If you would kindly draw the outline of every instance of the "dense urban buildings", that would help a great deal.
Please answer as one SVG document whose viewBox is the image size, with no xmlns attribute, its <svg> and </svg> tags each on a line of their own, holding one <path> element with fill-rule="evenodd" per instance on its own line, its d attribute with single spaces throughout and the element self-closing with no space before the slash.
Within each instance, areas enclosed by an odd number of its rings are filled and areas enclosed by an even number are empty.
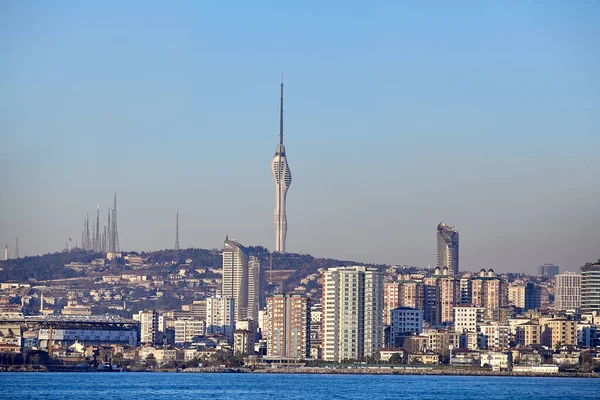
<svg viewBox="0 0 600 400">
<path fill-rule="evenodd" d="M 595 312 L 600 314 L 600 260 L 595 263 L 586 263 L 586 265 L 581 268 L 581 313 L 590 313 Z"/>
<path fill-rule="evenodd" d="M 276 188 L 276 204 L 274 214 L 275 236 L 276 234 L 275 249 L 276 252 L 285 253 L 286 249 L 287 222 L 286 209 L 286 196 L 292 180 L 292 176 L 287 161 L 283 138 L 283 76 L 280 88 L 280 141 L 271 163 L 271 170 Z"/>
<path fill-rule="evenodd" d="M 458 276 L 459 270 L 459 232 L 453 227 L 449 226 L 442 221 L 437 228 L 437 266 L 441 268 L 447 267 L 453 275 Z"/>
<path fill-rule="evenodd" d="M 420 334 L 423 330 L 423 311 L 421 310 L 407 307 L 398 307 L 398 308 L 391 310 L 390 337 L 390 343 L 394 346 L 402 346 L 405 338 L 415 334 Z"/>
<path fill-rule="evenodd" d="M 554 308 L 558 310 L 577 310 L 581 308 L 581 275 L 570 272 L 566 272 L 564 273 L 555 275 L 555 295 Z"/>
<path fill-rule="evenodd" d="M 372 357 L 377 349 L 381 347 L 383 342 L 383 276 L 379 270 L 360 266 L 344 267 L 331 268 L 323 272 L 322 282 L 323 338 L 323 345 L 322 358 L 327 361 L 362 360 L 366 357 Z"/>
<path fill-rule="evenodd" d="M 267 318 L 268 320 L 265 335 L 268 343 L 267 350 L 267 356 L 273 356 L 299 358 L 306 358 L 310 357 L 310 331 L 311 323 L 309 299 L 305 296 L 297 294 L 287 295 L 277 294 L 267 299 Z"/>
</svg>

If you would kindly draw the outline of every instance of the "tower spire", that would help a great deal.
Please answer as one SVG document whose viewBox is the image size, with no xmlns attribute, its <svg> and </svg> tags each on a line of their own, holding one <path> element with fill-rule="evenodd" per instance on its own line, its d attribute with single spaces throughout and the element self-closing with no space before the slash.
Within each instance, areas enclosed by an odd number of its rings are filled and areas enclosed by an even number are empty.
<svg viewBox="0 0 600 400">
<path fill-rule="evenodd" d="M 280 97 L 280 145 L 283 145 L 283 91 L 284 87 L 283 80 L 283 73 L 281 73 Z"/>
<path fill-rule="evenodd" d="M 178 222 L 179 218 L 179 213 L 177 209 L 176 220 L 176 233 L 174 251 L 175 249 L 175 261 L 178 262 L 179 262 L 179 226 Z"/>
</svg>

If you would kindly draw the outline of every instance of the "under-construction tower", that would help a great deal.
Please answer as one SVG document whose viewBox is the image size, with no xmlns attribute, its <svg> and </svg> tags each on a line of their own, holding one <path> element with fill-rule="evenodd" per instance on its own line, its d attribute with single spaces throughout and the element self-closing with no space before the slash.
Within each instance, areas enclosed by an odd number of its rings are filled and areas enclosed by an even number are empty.
<svg viewBox="0 0 600 400">
<path fill-rule="evenodd" d="M 119 252 L 119 241 L 118 237 L 117 218 L 117 207 L 116 192 L 114 198 L 114 202 L 112 212 L 109 231 L 110 229 L 109 253 L 115 253 Z"/>
</svg>

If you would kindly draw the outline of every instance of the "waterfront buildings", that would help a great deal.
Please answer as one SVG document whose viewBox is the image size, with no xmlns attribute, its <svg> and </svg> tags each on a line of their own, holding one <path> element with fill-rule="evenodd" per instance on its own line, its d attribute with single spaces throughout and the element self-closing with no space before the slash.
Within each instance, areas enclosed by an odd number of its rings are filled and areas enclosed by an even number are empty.
<svg viewBox="0 0 600 400">
<path fill-rule="evenodd" d="M 390 314 L 391 310 L 397 308 L 400 304 L 400 291 L 401 283 L 396 281 L 394 282 L 384 282 L 384 314 L 383 321 L 384 325 L 390 325 L 391 321 Z"/>
<path fill-rule="evenodd" d="M 233 298 L 221 296 L 215 296 L 213 297 L 209 297 L 206 302 L 206 333 L 211 334 L 219 333 L 227 337 L 230 342 L 233 340 L 235 322 L 234 315 L 234 306 L 235 302 Z"/>
<path fill-rule="evenodd" d="M 324 271 L 322 279 L 323 345 L 322 355 L 324 360 L 330 361 L 355 360 L 362 360 L 366 357 L 372 357 L 377 349 L 383 346 L 383 275 L 377 269 L 360 266 L 330 268 Z"/>
<path fill-rule="evenodd" d="M 555 288 L 554 292 L 555 294 L 554 309 L 559 310 L 579 310 L 581 306 L 581 275 L 570 272 L 566 272 L 562 274 L 557 274 L 555 277 Z"/>
<path fill-rule="evenodd" d="M 222 266 L 223 275 L 221 295 L 227 297 L 234 299 L 234 320 L 251 319 L 257 320 L 262 290 L 261 280 L 262 273 L 259 260 L 255 257 L 248 255 L 246 248 L 236 241 L 227 238 L 224 243 Z"/>
<path fill-rule="evenodd" d="M 310 313 L 310 306 L 309 299 L 305 296 L 297 294 L 285 295 L 277 294 L 267 299 L 267 314 L 268 318 L 266 335 L 267 339 L 267 356 L 274 356 L 296 358 L 306 358 L 310 357 L 310 336 L 309 331 L 311 322 Z"/>
<path fill-rule="evenodd" d="M 459 235 L 457 230 L 453 227 L 449 226 L 442 221 L 437 228 L 437 266 L 441 268 L 446 267 L 449 269 L 451 274 L 458 276 L 459 270 Z"/>
<path fill-rule="evenodd" d="M 276 204 L 274 214 L 274 222 L 276 239 L 275 244 L 275 252 L 285 253 L 286 249 L 287 222 L 286 211 L 286 196 L 292 180 L 292 176 L 287 161 L 285 149 L 283 141 L 283 76 L 280 88 L 280 138 L 279 145 L 273 158 L 271 164 L 271 170 L 276 188 Z"/>
<path fill-rule="evenodd" d="M 595 263 L 586 263 L 586 265 L 581 268 L 581 313 L 590 313 L 595 312 L 600 315 L 600 260 Z"/>
<path fill-rule="evenodd" d="M 423 311 L 417 309 L 406 307 L 399 307 L 390 311 L 390 316 L 391 323 L 390 330 L 390 343 L 394 346 L 401 347 L 405 338 L 414 334 L 420 334 L 423 330 Z"/>
</svg>

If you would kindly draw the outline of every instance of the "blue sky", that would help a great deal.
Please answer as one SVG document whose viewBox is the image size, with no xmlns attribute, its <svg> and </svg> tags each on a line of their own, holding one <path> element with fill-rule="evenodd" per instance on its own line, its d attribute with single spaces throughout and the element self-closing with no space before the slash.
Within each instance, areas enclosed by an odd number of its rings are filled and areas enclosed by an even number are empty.
<svg viewBox="0 0 600 400">
<path fill-rule="evenodd" d="M 600 4 L 594 1 L 456 2 L 304 2 L 295 5 L 276 2 L 144 2 L 4 1 L 0 6 L 0 238 L 13 252 L 15 237 L 19 236 L 21 255 L 60 250 L 69 236 L 79 239 L 83 218 L 100 204 L 103 222 L 115 191 L 118 195 L 120 243 L 123 249 L 147 250 L 173 247 L 175 212 L 180 209 L 180 242 L 183 247 L 219 248 L 226 233 L 246 244 L 274 247 L 274 185 L 268 168 L 278 142 L 279 73 L 285 74 L 285 143 L 293 180 L 288 196 L 288 250 L 327 257 L 422 266 L 435 263 L 435 229 L 440 220 L 456 226 L 461 235 L 461 269 L 493 268 L 500 271 L 533 272 L 536 265 L 552 262 L 571 270 L 600 257 L 600 164 L 597 159 L 600 142 Z"/>
</svg>

